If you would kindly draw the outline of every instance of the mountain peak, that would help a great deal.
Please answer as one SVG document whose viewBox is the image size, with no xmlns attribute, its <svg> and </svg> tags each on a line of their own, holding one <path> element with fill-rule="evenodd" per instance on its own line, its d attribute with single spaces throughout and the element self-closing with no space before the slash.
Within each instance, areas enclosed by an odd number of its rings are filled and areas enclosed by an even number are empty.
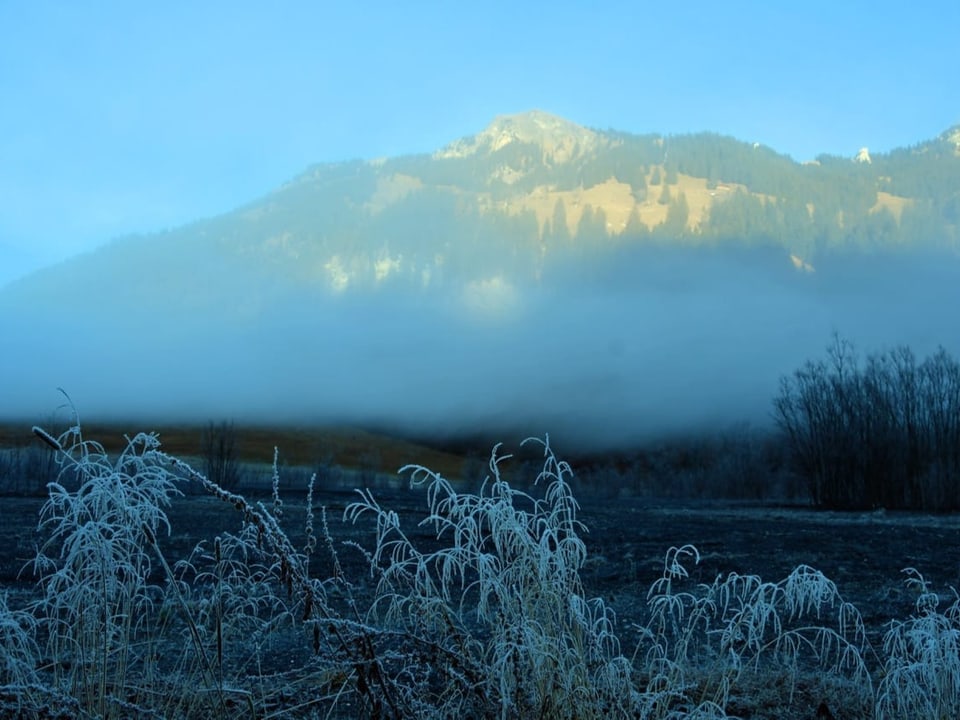
<svg viewBox="0 0 960 720">
<path fill-rule="evenodd" d="M 532 110 L 522 113 L 497 116 L 485 129 L 476 135 L 455 141 L 438 152 L 434 157 L 441 158 L 466 157 L 481 152 L 495 152 L 514 142 L 537 145 L 543 150 L 544 158 L 556 163 L 566 162 L 593 149 L 602 143 L 603 137 L 596 132 L 560 117 L 540 110 Z"/>
<path fill-rule="evenodd" d="M 953 144 L 955 152 L 960 156 L 960 124 L 953 126 L 947 130 L 941 135 L 942 139 L 949 143 Z"/>
</svg>

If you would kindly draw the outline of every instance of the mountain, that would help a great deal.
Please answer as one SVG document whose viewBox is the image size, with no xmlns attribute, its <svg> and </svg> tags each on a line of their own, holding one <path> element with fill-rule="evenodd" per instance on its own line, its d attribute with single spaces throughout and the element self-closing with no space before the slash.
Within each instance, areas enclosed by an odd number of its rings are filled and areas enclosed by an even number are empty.
<svg viewBox="0 0 960 720">
<path fill-rule="evenodd" d="M 864 152 L 869 162 L 826 156 L 802 165 L 765 147 L 707 133 L 671 137 L 595 131 L 540 111 L 499 117 L 477 135 L 457 140 L 434 154 L 313 166 L 274 192 L 232 212 L 165 233 L 116 241 L 93 253 L 31 276 L 0 294 L 0 303 L 43 303 L 65 294 L 110 306 L 118 292 L 136 303 L 197 310 L 233 298 L 244 287 L 237 313 L 254 313 L 270 294 L 295 287 L 324 295 L 390 287 L 455 289 L 465 296 L 542 281 L 566 262 L 602 264 L 613 253 L 650 246 L 755 249 L 780 253 L 780 263 L 810 271 L 835 254 L 917 248 L 956 250 L 960 236 L 960 130 L 953 128 L 934 140 L 887 154 Z M 90 274 L 103 279 L 91 289 Z"/>
<path fill-rule="evenodd" d="M 784 336 L 822 343 L 830 328 L 907 327 L 925 343 L 953 341 L 937 314 L 920 309 L 954 301 L 960 239 L 960 126 L 908 149 L 826 156 L 802 165 L 768 147 L 710 133 L 670 136 L 589 129 L 542 111 L 497 117 L 485 130 L 426 155 L 314 165 L 278 189 L 234 211 L 163 233 L 125 238 L 0 289 L 0 327 L 10 340 L 0 370 L 0 415 L 38 406 L 42 386 L 90 387 L 86 406 L 116 413 L 194 413 L 200 416 L 273 412 L 279 403 L 306 418 L 318 404 L 276 376 L 324 384 L 324 402 L 356 417 L 396 419 L 403 406 L 424 423 L 444 424 L 451 413 L 482 423 L 506 413 L 526 420 L 564 414 L 557 405 L 532 413 L 543 392 L 565 394 L 585 406 L 612 394 L 647 407 L 636 387 L 620 392 L 641 347 L 705 347 L 722 363 L 759 332 L 765 347 Z M 463 384 L 509 387 L 479 401 Z M 783 369 L 790 355 L 782 341 L 765 367 Z M 678 391 L 710 395 L 717 390 L 679 380 Z M 735 383 L 727 387 L 727 402 L 743 401 Z M 261 388 L 284 386 L 271 400 Z"/>
</svg>

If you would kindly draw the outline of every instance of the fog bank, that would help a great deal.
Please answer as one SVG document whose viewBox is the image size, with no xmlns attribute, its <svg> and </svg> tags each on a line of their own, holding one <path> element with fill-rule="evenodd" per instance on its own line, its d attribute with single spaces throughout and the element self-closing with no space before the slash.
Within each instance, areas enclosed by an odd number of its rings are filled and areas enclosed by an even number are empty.
<svg viewBox="0 0 960 720">
<path fill-rule="evenodd" d="M 63 298 L 51 307 L 8 306 L 1 316 L 4 344 L 0 359 L 0 416 L 31 421 L 48 417 L 62 402 L 58 386 L 68 391 L 83 419 L 130 419 L 133 430 L 150 429 L 151 423 L 203 422 L 217 418 L 257 424 L 338 422 L 394 428 L 400 432 L 440 437 L 508 433 L 546 433 L 571 447 L 593 450 L 628 446 L 661 434 L 723 428 L 739 421 L 768 426 L 779 379 L 809 359 L 822 357 L 833 331 L 853 341 L 863 353 L 906 343 L 921 357 L 941 344 L 955 355 L 960 348 L 956 308 L 960 307 L 956 265 L 898 259 L 837 266 L 816 276 L 779 275 L 736 259 L 716 256 L 691 264 L 668 263 L 577 279 L 576 273 L 533 289 L 491 284 L 478 296 L 476 288 L 435 294 L 383 293 L 322 299 L 293 293 L 239 317 L 228 304 L 212 312 L 192 313 L 116 303 L 108 310 L 84 310 L 83 298 Z"/>
</svg>

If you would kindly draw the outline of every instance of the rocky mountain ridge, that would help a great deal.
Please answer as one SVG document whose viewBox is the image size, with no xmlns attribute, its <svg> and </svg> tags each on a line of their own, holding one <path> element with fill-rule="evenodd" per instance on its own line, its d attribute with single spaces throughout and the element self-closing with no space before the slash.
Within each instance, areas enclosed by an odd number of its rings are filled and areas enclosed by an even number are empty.
<svg viewBox="0 0 960 720">
<path fill-rule="evenodd" d="M 481 132 L 473 136 L 457 140 L 433 154 L 436 159 L 463 158 L 479 153 L 496 153 L 512 143 L 537 145 L 542 151 L 544 164 L 562 164 L 594 151 L 600 146 L 609 144 L 609 140 L 599 133 L 564 119 L 539 110 L 535 110 L 524 113 L 498 116 Z"/>
</svg>

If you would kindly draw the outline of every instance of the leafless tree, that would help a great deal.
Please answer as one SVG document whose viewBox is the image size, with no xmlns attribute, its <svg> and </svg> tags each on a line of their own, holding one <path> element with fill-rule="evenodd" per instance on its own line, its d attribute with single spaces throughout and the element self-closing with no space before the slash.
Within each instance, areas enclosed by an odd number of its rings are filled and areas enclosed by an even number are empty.
<svg viewBox="0 0 960 720">
<path fill-rule="evenodd" d="M 210 420 L 202 436 L 202 455 L 207 478 L 226 489 L 232 490 L 236 488 L 240 478 L 240 467 L 237 434 L 233 422 L 222 421 L 217 424 Z"/>
</svg>

